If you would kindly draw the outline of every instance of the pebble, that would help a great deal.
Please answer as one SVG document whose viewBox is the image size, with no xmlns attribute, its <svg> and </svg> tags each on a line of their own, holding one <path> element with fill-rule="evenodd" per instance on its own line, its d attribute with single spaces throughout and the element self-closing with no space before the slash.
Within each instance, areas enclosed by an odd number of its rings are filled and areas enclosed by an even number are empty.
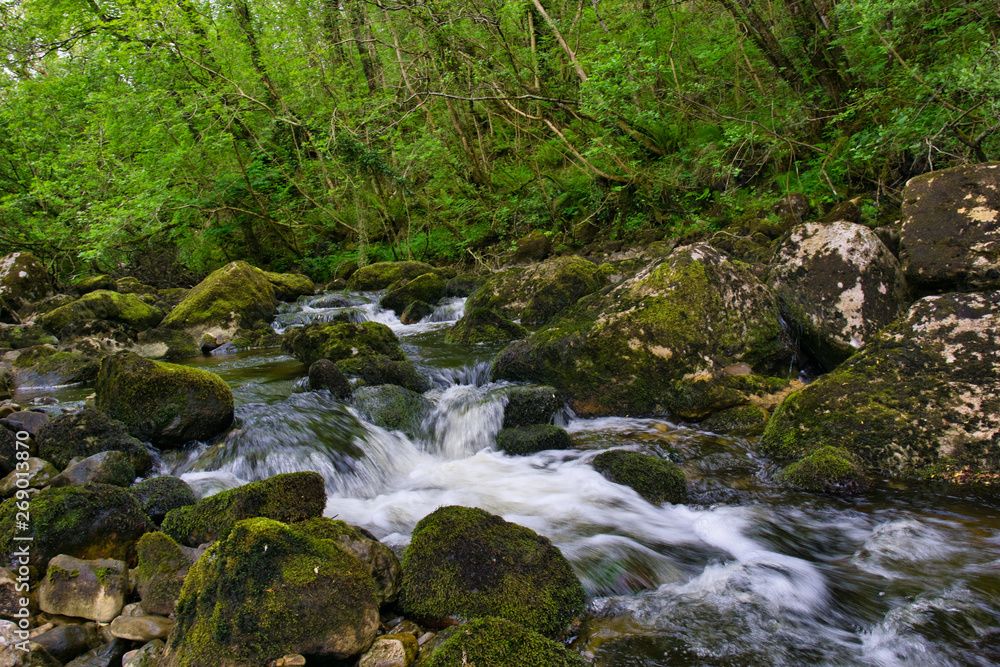
<svg viewBox="0 0 1000 667">
<path fill-rule="evenodd" d="M 174 626 L 175 622 L 164 616 L 146 615 L 144 616 L 120 616 L 111 621 L 110 630 L 115 637 L 126 640 L 148 642 L 154 639 L 163 639 L 167 637 Z"/>
</svg>

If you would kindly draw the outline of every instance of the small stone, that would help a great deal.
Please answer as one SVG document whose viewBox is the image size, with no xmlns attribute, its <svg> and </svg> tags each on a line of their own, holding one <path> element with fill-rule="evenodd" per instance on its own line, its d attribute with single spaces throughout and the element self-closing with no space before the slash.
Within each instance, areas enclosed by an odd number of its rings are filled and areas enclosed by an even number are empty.
<svg viewBox="0 0 1000 667">
<path fill-rule="evenodd" d="M 105 623 L 117 617 L 123 607 L 127 586 L 127 568 L 124 562 L 111 559 L 84 560 L 65 555 L 59 555 L 49 561 L 46 575 L 39 589 L 39 605 L 42 610 L 50 613 L 89 619 Z"/>
<path fill-rule="evenodd" d="M 175 622 L 164 616 L 146 615 L 144 616 L 119 616 L 112 621 L 110 626 L 111 634 L 120 639 L 146 642 L 156 639 L 163 639 L 167 637 L 174 626 Z"/>
<path fill-rule="evenodd" d="M 34 641 L 45 648 L 56 659 L 63 662 L 67 662 L 101 644 L 101 638 L 94 623 L 86 624 L 68 624 L 55 627 L 35 637 Z"/>
<path fill-rule="evenodd" d="M 146 616 L 147 614 L 144 610 L 141 603 L 132 603 L 126 605 L 122 610 L 120 616 L 129 617 L 133 617 Z"/>
<path fill-rule="evenodd" d="M 48 653 L 44 647 L 32 641 L 28 642 L 28 652 L 8 648 L 22 641 L 21 637 L 17 635 L 18 629 L 15 623 L 8 621 L 0 621 L 0 645 L 4 649 L 0 651 L 0 667 L 61 667 L 62 663 Z"/>
<path fill-rule="evenodd" d="M 421 629 L 415 622 L 408 620 L 404 620 L 392 627 L 388 634 L 392 635 L 403 634 L 411 634 L 415 637 L 419 636 L 423 633 Z"/>
<path fill-rule="evenodd" d="M 275 667 L 297 667 L 306 665 L 306 661 L 305 657 L 299 654 L 288 654 L 271 663 L 269 663 Z"/>
<path fill-rule="evenodd" d="M 433 639 L 437 634 L 433 632 L 426 632 L 418 638 L 418 646 L 422 647 Z"/>
<path fill-rule="evenodd" d="M 357 667 L 409 667 L 415 663 L 418 646 L 415 638 L 412 634 L 406 633 L 398 635 L 385 635 L 377 638 L 371 647 L 360 659 Z"/>
</svg>

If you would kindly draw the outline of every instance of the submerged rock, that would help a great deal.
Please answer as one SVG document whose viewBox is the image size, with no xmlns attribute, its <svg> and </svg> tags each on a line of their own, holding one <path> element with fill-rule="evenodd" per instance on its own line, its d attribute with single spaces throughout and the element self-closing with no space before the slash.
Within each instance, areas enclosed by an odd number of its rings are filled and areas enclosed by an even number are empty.
<svg viewBox="0 0 1000 667">
<path fill-rule="evenodd" d="M 563 645 L 504 618 L 485 617 L 443 630 L 421 653 L 421 667 L 450 667 L 465 664 L 469 665 L 553 667 L 585 667 L 588 663 L 580 656 L 572 652 Z"/>
<path fill-rule="evenodd" d="M 497 436 L 497 449 L 512 455 L 528 455 L 547 450 L 563 450 L 572 448 L 572 442 L 566 429 L 546 424 L 537 424 L 520 428 L 505 428 L 500 430 Z"/>
<path fill-rule="evenodd" d="M 63 470 L 76 458 L 86 458 L 108 451 L 118 451 L 128 455 L 136 474 L 145 474 L 152 466 L 151 456 L 143 443 L 130 435 L 121 422 L 111 420 L 103 413 L 88 407 L 78 413 L 62 415 L 52 420 L 40 429 L 36 440 L 38 454 Z"/>
<path fill-rule="evenodd" d="M 392 385 L 379 385 L 359 388 L 353 394 L 352 401 L 355 407 L 367 421 L 387 429 L 402 431 L 412 437 L 420 433 L 422 423 L 430 413 L 432 405 L 420 394 L 400 386 Z"/>
<path fill-rule="evenodd" d="M 584 592 L 581 585 L 565 557 L 548 539 L 527 528 L 511 523 L 480 509 L 452 506 L 437 509 L 418 523 L 403 558 L 403 589 L 399 603 L 406 614 L 419 619 L 472 618 L 499 616 L 549 636 L 560 636 L 574 619 L 583 613 Z"/>
<path fill-rule="evenodd" d="M 626 450 L 615 449 L 606 451 L 594 458 L 591 465 L 610 481 L 631 487 L 652 504 L 673 503 L 682 503 L 686 495 L 686 482 L 683 470 L 673 462 L 654 456 Z"/>
<path fill-rule="evenodd" d="M 96 406 L 110 417 L 121 421 L 132 435 L 160 447 L 176 447 L 195 440 L 205 440 L 216 436 L 231 425 L 234 414 L 233 395 L 227 384 L 217 375 L 200 369 L 143 359 L 132 353 L 121 353 L 104 359 L 96 386 Z"/>
</svg>

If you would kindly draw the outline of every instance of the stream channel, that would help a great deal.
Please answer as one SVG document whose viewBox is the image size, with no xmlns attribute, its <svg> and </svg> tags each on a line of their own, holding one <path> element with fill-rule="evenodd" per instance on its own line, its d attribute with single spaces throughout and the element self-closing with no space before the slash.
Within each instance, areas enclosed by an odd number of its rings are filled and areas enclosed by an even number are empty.
<svg viewBox="0 0 1000 667">
<path fill-rule="evenodd" d="M 828 665 L 929 666 L 1000 665 L 1000 503 L 943 487 L 883 483 L 861 498 L 847 500 L 795 492 L 772 482 L 778 468 L 757 453 L 756 439 L 722 436 L 660 419 L 611 418 L 579 419 L 566 409 L 555 421 L 568 429 L 576 449 L 515 458 L 493 450 L 503 418 L 505 383 L 489 383 L 489 364 L 498 347 L 447 344 L 444 333 L 462 314 L 464 300 L 451 300 L 422 323 L 407 326 L 377 306 L 379 294 L 325 293 L 283 305 L 274 326 L 277 330 L 330 318 L 346 309 L 354 319 L 380 321 L 395 331 L 407 355 L 433 382 L 426 396 L 434 405 L 415 439 L 365 422 L 354 408 L 322 392 L 306 392 L 305 366 L 274 349 L 202 358 L 185 362 L 217 373 L 234 389 L 237 423 L 219 440 L 158 456 L 157 473 L 181 475 L 202 496 L 281 473 L 314 469 L 325 477 L 329 501 L 326 514 L 366 528 L 401 554 L 417 521 L 442 505 L 476 506 L 546 535 L 562 550 L 580 576 L 588 596 L 588 616 L 572 646 L 600 667 Z M 653 506 L 628 487 L 612 484 L 587 463 L 607 448 L 627 448 L 672 458 L 686 470 L 689 501 L 681 505 Z M 17 401 L 56 397 L 54 409 L 81 404 L 90 387 L 59 387 L 19 393 Z"/>
</svg>

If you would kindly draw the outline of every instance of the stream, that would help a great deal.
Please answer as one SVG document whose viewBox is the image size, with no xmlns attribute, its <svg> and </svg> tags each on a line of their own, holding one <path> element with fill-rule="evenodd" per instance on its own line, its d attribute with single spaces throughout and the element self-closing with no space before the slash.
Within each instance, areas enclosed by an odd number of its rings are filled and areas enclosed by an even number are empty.
<svg viewBox="0 0 1000 667">
<path fill-rule="evenodd" d="M 1000 665 L 1000 504 L 949 488 L 883 482 L 862 498 L 847 500 L 794 492 L 771 481 L 778 468 L 757 453 L 756 439 L 724 436 L 660 419 L 606 418 L 581 420 L 566 409 L 555 419 L 570 432 L 576 449 L 515 458 L 492 450 L 503 419 L 505 383 L 488 382 L 489 362 L 499 347 L 447 344 L 444 333 L 462 314 L 464 299 L 448 301 L 424 322 L 408 326 L 377 306 L 378 294 L 325 293 L 283 305 L 274 325 L 278 331 L 348 312 L 355 321 L 374 320 L 392 327 L 409 358 L 434 384 L 426 396 L 434 406 L 415 439 L 368 424 L 354 408 L 322 392 L 305 392 L 305 366 L 276 350 L 259 350 L 187 361 L 218 374 L 232 387 L 236 400 L 236 425 L 219 440 L 158 456 L 157 472 L 180 475 L 202 496 L 281 473 L 314 469 L 326 479 L 329 515 L 366 528 L 401 553 L 416 523 L 440 505 L 480 507 L 551 538 L 571 562 L 588 593 L 588 616 L 572 646 L 600 667 L 646 666 L 901 665 Z M 687 504 L 653 506 L 629 488 L 613 484 L 592 469 L 588 461 L 607 448 L 627 448 L 671 458 L 685 468 L 689 494 Z M 90 390 L 71 387 L 38 389 L 14 397 L 21 402 L 52 395 L 59 401 L 52 409 L 79 404 Z"/>
</svg>

